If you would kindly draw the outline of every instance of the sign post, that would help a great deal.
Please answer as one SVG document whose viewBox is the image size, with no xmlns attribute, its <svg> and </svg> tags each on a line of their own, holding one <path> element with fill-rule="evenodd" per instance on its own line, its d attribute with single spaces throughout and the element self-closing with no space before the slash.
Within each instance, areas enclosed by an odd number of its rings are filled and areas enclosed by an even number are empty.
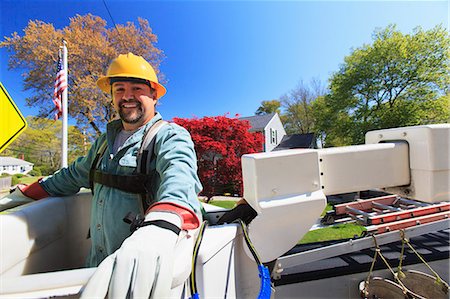
<svg viewBox="0 0 450 299">
<path fill-rule="evenodd" d="M 25 119 L 7 92 L 5 88 L 0 81 L 0 153 L 27 128 L 27 124 Z"/>
</svg>

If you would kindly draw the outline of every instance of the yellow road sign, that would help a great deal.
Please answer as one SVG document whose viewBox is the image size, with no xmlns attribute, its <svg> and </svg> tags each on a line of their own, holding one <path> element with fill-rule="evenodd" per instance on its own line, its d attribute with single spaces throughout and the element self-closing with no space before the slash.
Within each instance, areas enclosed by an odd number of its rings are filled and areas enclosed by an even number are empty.
<svg viewBox="0 0 450 299">
<path fill-rule="evenodd" d="M 2 84 L 0 83 L 0 153 L 16 138 L 26 129 L 27 125 L 25 118 L 22 115 Z"/>
</svg>

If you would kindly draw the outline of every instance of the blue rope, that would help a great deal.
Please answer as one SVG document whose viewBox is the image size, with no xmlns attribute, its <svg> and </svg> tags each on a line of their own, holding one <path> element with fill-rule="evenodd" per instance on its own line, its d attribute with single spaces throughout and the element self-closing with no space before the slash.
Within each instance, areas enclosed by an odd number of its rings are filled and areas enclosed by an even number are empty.
<svg viewBox="0 0 450 299">
<path fill-rule="evenodd" d="M 268 267 L 265 266 L 261 264 L 262 265 L 258 265 L 259 276 L 261 280 L 260 292 L 257 298 L 260 299 L 270 299 L 271 295 L 271 282 L 270 275 Z"/>
</svg>

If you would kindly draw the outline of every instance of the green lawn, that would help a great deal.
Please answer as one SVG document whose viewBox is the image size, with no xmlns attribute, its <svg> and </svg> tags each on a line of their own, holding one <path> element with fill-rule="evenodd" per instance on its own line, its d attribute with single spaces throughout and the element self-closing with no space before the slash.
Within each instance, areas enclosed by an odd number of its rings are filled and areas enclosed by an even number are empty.
<svg viewBox="0 0 450 299">
<path fill-rule="evenodd" d="M 303 244 L 310 243 L 326 241 L 335 240 L 352 238 L 356 236 L 360 236 L 362 232 L 366 230 L 363 226 L 353 223 L 346 224 L 341 224 L 330 227 L 327 227 L 311 231 L 305 234 L 305 235 L 299 242 L 299 244 Z M 322 218 L 325 215 L 327 211 L 333 210 L 333 207 L 329 202 L 321 215 Z"/>
<path fill-rule="evenodd" d="M 23 177 L 18 179 L 20 184 L 29 184 L 33 183 L 39 179 L 41 177 L 25 176 Z"/>
<path fill-rule="evenodd" d="M 310 243 L 326 241 L 352 238 L 356 236 L 360 236 L 362 232 L 366 230 L 363 226 L 352 223 L 346 224 L 340 224 L 335 226 L 322 228 L 317 230 L 309 231 L 299 242 L 299 244 L 303 244 Z"/>
<path fill-rule="evenodd" d="M 221 207 L 228 209 L 232 209 L 235 206 L 236 202 L 237 201 L 216 200 L 210 200 L 212 201 L 208 202 L 210 204 Z"/>
</svg>

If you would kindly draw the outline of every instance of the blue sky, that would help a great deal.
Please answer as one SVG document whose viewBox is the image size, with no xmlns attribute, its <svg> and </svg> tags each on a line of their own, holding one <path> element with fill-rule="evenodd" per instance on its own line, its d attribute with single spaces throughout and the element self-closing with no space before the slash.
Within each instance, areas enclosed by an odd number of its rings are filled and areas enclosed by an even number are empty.
<svg viewBox="0 0 450 299">
<path fill-rule="evenodd" d="M 163 50 L 166 57 L 160 68 L 168 80 L 167 86 L 168 92 L 158 108 L 166 119 L 174 117 L 212 116 L 225 114 L 247 116 L 253 115 L 262 101 L 276 99 L 296 86 L 300 80 L 307 82 L 312 78 L 319 78 L 325 85 L 332 73 L 337 71 L 344 59 L 352 50 L 372 41 L 372 32 L 393 23 L 404 33 L 410 33 L 416 25 L 428 30 L 439 23 L 448 28 L 450 9 L 448 0 L 436 1 L 185 1 L 105 0 L 116 23 L 137 22 L 138 17 L 146 18 L 159 39 L 157 47 Z M 29 20 L 39 19 L 61 29 L 69 24 L 69 18 L 75 15 L 91 13 L 107 20 L 109 26 L 113 25 L 102 0 L 76 1 L 0 0 L 0 37 L 9 36 L 16 30 L 21 36 Z M 24 115 L 35 115 L 38 110 L 25 106 L 25 99 L 29 93 L 24 91 L 21 74 L 24 70 L 14 71 L 6 69 L 9 53 L 4 49 L 0 49 L 0 80 Z"/>
</svg>

